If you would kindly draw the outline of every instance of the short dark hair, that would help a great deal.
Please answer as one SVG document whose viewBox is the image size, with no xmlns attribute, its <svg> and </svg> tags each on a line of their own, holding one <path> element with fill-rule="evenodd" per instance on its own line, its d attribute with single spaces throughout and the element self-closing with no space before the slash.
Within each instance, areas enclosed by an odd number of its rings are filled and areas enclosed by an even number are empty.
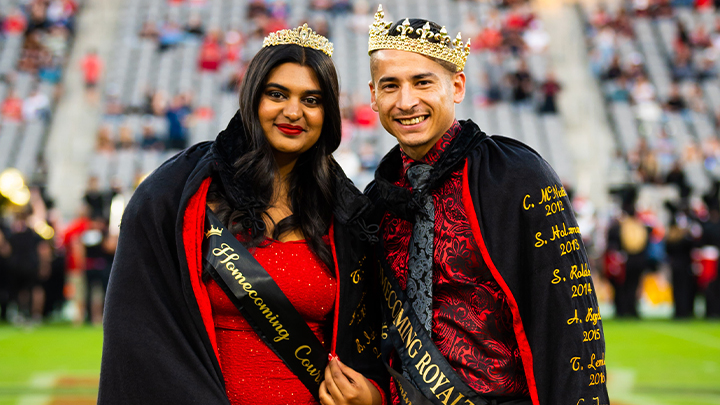
<svg viewBox="0 0 720 405">
<path fill-rule="evenodd" d="M 412 18 L 413 19 L 409 19 L 410 27 L 414 29 L 406 34 L 409 38 L 420 38 L 420 36 L 417 32 L 417 30 L 423 27 L 426 23 L 429 24 L 431 32 L 435 34 L 440 33 L 442 27 L 438 24 L 429 20 Z M 458 72 L 457 66 L 453 63 L 440 59 L 425 55 L 422 55 L 431 59 L 439 64 L 448 71 L 453 74 Z M 401 32 L 396 28 L 404 23 L 404 19 L 394 22 L 388 31 L 388 36 L 400 36 Z M 374 64 L 374 60 L 373 56 L 376 52 L 372 52 L 370 56 L 371 60 L 371 73 L 373 70 Z M 428 38 L 428 42 L 441 43 L 433 37 L 434 38 Z M 452 50 L 453 46 L 451 42 L 444 45 Z"/>
</svg>

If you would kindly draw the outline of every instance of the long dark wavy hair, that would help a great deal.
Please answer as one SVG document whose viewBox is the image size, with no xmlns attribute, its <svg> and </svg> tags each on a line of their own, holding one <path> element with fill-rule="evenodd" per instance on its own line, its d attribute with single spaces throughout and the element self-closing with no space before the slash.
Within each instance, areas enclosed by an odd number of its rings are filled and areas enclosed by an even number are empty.
<svg viewBox="0 0 720 405">
<path fill-rule="evenodd" d="M 265 227 L 262 218 L 269 218 L 267 211 L 272 201 L 276 177 L 280 175 L 272 149 L 265 135 L 258 117 L 258 109 L 268 76 L 273 69 L 285 63 L 294 63 L 311 68 L 315 73 L 320 86 L 324 118 L 321 134 L 316 144 L 299 157 L 289 177 L 289 196 L 292 214 L 276 224 L 273 233 L 274 240 L 289 231 L 300 230 L 311 249 L 329 268 L 333 268 L 333 258 L 329 247 L 322 239 L 328 232 L 335 200 L 335 171 L 339 167 L 331 155 L 341 142 L 341 118 L 339 104 L 339 87 L 337 73 L 331 58 L 320 51 L 296 45 L 281 45 L 262 48 L 250 62 L 240 87 L 239 110 L 244 130 L 237 134 L 244 150 L 234 163 L 233 179 L 250 188 L 253 202 L 250 206 L 233 207 L 227 200 L 218 181 L 213 181 L 208 193 L 208 202 L 216 205 L 215 213 L 231 232 L 247 236 L 242 242 L 248 248 L 260 245 L 265 240 Z"/>
</svg>

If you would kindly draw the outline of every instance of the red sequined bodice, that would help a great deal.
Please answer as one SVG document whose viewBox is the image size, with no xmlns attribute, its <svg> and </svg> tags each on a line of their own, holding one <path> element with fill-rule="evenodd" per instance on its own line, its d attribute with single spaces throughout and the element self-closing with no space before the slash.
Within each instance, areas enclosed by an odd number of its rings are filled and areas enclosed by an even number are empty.
<svg viewBox="0 0 720 405">
<path fill-rule="evenodd" d="M 208 281 L 207 286 L 212 308 L 221 366 L 229 399 L 232 404 L 317 404 L 312 395 L 287 367 L 260 339 L 237 309 L 214 281 Z M 287 242 L 269 241 L 260 247 L 250 250 L 256 259 L 272 277 L 322 343 L 329 349 L 332 324 L 332 312 L 336 297 L 336 280 L 324 264 L 313 254 L 305 241 L 293 241 Z"/>
</svg>

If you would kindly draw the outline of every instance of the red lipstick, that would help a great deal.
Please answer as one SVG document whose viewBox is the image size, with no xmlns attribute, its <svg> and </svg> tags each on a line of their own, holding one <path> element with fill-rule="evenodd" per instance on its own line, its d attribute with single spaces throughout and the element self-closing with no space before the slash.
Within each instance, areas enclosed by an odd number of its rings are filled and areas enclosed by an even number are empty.
<svg viewBox="0 0 720 405">
<path fill-rule="evenodd" d="M 282 132 L 287 135 L 298 135 L 303 132 L 303 127 L 287 124 L 277 124 L 278 129 Z"/>
</svg>

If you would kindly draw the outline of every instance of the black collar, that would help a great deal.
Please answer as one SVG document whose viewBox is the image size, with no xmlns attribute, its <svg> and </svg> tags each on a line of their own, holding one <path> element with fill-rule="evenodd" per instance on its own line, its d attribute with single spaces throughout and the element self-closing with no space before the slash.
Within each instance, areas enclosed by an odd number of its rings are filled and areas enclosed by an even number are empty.
<svg viewBox="0 0 720 405">
<path fill-rule="evenodd" d="M 422 194 L 415 194 L 404 188 L 394 184 L 397 180 L 402 167 L 401 151 L 399 145 L 391 150 L 381 161 L 375 174 L 375 181 L 373 193 L 378 196 L 385 208 L 402 219 L 413 221 L 415 211 L 419 205 L 418 201 Z M 487 139 L 487 135 L 471 120 L 460 121 L 462 128 L 460 132 L 451 142 L 434 165 L 429 181 L 429 185 L 423 193 L 427 193 L 441 185 L 452 172 L 456 169 L 458 165 L 463 163 L 471 150 L 475 148 L 482 140 Z"/>
</svg>

